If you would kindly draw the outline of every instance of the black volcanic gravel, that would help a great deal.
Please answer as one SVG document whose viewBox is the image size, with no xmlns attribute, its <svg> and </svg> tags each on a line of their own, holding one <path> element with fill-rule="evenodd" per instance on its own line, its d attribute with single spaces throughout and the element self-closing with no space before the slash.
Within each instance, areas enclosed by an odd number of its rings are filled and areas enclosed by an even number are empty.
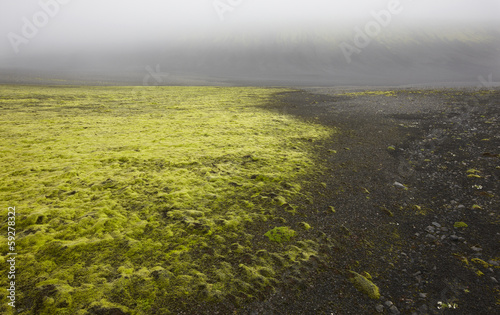
<svg viewBox="0 0 500 315">
<path fill-rule="evenodd" d="M 300 210 L 298 215 L 286 217 L 289 222 L 306 220 L 314 229 L 319 240 L 330 240 L 329 246 L 322 246 L 319 259 L 302 270 L 303 276 L 299 283 L 287 281 L 285 277 L 278 289 L 259 300 L 243 305 L 232 305 L 228 302 L 191 310 L 191 314 L 405 314 L 500 314 L 500 180 L 500 90 L 448 89 L 433 90 L 399 89 L 379 89 L 367 94 L 364 90 L 332 88 L 310 88 L 280 94 L 267 109 L 340 129 L 338 134 L 325 141 L 315 143 L 317 162 L 326 166 L 328 171 L 316 178 L 307 178 L 312 183 L 303 189 L 312 192 L 313 200 L 298 201 Z M 349 270 L 371 275 L 382 296 L 380 300 L 372 300 L 357 290 L 348 280 Z M 464 222 L 468 227 L 455 227 L 456 222 Z"/>
</svg>

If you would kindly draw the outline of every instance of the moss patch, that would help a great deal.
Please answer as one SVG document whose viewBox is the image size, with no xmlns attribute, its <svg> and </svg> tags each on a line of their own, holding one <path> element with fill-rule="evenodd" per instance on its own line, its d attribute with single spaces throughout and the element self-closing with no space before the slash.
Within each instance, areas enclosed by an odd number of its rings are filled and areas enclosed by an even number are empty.
<svg viewBox="0 0 500 315">
<path fill-rule="evenodd" d="M 454 224 L 454 228 L 466 228 L 469 226 L 464 222 L 455 222 Z"/>
<path fill-rule="evenodd" d="M 264 234 L 269 238 L 270 241 L 278 242 L 276 243 L 281 243 L 287 241 L 288 241 L 294 236 L 295 236 L 296 232 L 288 227 L 275 227 Z"/>
<path fill-rule="evenodd" d="M 349 279 L 359 291 L 365 294 L 372 299 L 379 299 L 380 297 L 379 288 L 371 281 L 368 278 L 361 275 L 355 272 L 351 271 L 350 272 L 350 273 L 352 277 Z"/>
<path fill-rule="evenodd" d="M 279 217 L 279 211 L 293 210 L 292 200 L 300 194 L 300 176 L 316 171 L 310 152 L 314 141 L 330 136 L 334 130 L 300 121 L 290 116 L 272 113 L 262 108 L 280 89 L 199 87 L 70 87 L 0 86 L 0 130 L 3 146 L 0 156 L 0 198 L 17 209 L 16 236 L 18 267 L 22 272 L 17 306 L 38 314 L 79 314 L 86 311 L 118 308 L 136 314 L 155 312 L 166 314 L 193 301 L 216 301 L 231 296 L 240 299 L 252 298 L 267 287 L 275 285 L 280 270 L 295 261 L 305 260 L 317 250 L 313 245 L 303 248 L 284 246 L 277 248 L 253 241 L 255 236 L 247 226 L 253 222 L 262 222 Z M 7 242 L 3 233 L 0 237 L 0 250 L 7 253 Z M 0 286 L 7 287 L 7 277 L 1 277 Z M 290 246 L 296 243 L 285 233 L 282 239 L 290 239 Z M 0 273 L 6 274 L 6 264 L 1 264 Z M 0 301 L 5 306 L 7 302 L 4 294 Z M 256 255 L 263 249 L 269 254 Z"/>
</svg>

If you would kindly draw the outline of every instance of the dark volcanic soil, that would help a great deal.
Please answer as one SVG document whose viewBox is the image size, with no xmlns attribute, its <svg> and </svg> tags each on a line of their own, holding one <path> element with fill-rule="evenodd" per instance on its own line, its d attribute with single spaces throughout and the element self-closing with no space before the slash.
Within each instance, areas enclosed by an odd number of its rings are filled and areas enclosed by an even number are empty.
<svg viewBox="0 0 500 315">
<path fill-rule="evenodd" d="M 286 220 L 307 220 L 316 231 L 319 239 L 328 239 L 333 246 L 322 246 L 321 260 L 314 263 L 299 283 L 284 281 L 280 289 L 265 299 L 236 309 L 235 313 L 258 314 L 500 314 L 500 255 L 499 251 L 500 229 L 500 90 L 397 90 L 393 92 L 367 94 L 336 89 L 318 88 L 281 94 L 279 101 L 271 106 L 272 110 L 294 115 L 303 119 L 339 128 L 340 133 L 327 141 L 317 144 L 317 160 L 327 166 L 328 171 L 305 189 L 314 192 L 312 202 L 303 201 L 299 215 Z M 348 280 L 349 270 L 362 274 L 369 273 L 383 296 L 378 300 L 373 300 L 356 289 Z"/>
</svg>

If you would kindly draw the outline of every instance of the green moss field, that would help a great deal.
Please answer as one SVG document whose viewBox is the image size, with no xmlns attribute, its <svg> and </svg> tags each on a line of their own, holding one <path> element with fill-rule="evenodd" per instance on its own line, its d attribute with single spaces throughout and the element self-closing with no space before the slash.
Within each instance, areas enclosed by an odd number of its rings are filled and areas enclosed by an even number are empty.
<svg viewBox="0 0 500 315">
<path fill-rule="evenodd" d="M 113 309 L 132 314 L 169 314 L 190 304 L 251 300 L 274 289 L 279 283 L 280 275 L 287 266 L 303 263 L 318 252 L 318 244 L 307 235 L 314 230 L 291 225 L 280 219 L 280 213 L 295 213 L 294 200 L 302 195 L 300 178 L 322 169 L 313 163 L 312 150 L 314 142 L 331 136 L 335 130 L 264 109 L 275 94 L 288 91 L 284 89 L 223 87 L 139 87 L 18 86 L 0 85 L 0 195 L 2 217 L 0 243 L 0 313 L 7 314 L 13 310 L 7 305 L 8 271 L 7 208 L 15 206 L 16 296 L 16 314 L 85 314 Z"/>
</svg>

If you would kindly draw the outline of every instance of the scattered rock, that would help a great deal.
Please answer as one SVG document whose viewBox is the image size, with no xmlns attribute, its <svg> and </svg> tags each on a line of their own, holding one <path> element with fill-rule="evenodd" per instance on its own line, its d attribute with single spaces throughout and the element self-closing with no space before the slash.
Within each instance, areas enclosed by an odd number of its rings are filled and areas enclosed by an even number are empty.
<svg viewBox="0 0 500 315">
<path fill-rule="evenodd" d="M 376 304 L 375 308 L 378 313 L 382 313 L 384 310 L 384 309 L 383 305 L 379 305 L 381 304 L 377 305 Z"/>
<path fill-rule="evenodd" d="M 482 251 L 482 248 L 475 246 L 473 246 L 470 248 L 474 251 L 478 252 Z"/>
<path fill-rule="evenodd" d="M 390 310 L 392 314 L 400 314 L 400 313 L 398 309 L 395 305 L 392 305 L 389 310 Z"/>
<path fill-rule="evenodd" d="M 435 232 L 435 228 L 432 226 L 427 226 L 425 230 L 426 231 L 430 233 L 434 233 Z"/>
<path fill-rule="evenodd" d="M 407 187 L 404 185 L 396 181 L 393 185 L 399 188 L 407 190 Z"/>
<path fill-rule="evenodd" d="M 432 241 L 437 239 L 436 238 L 435 236 L 431 234 L 427 234 L 426 237 L 428 239 Z"/>
</svg>

